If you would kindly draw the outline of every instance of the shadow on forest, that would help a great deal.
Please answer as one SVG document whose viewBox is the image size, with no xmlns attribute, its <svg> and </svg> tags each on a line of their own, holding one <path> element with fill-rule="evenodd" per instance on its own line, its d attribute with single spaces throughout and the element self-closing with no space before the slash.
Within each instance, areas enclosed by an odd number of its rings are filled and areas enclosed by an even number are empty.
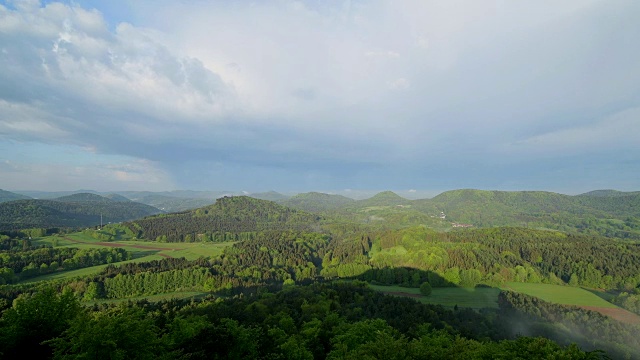
<svg viewBox="0 0 640 360">
<path fill-rule="evenodd" d="M 443 306 L 449 308 L 470 308 L 475 310 L 486 309 L 496 309 L 498 305 L 498 295 L 501 289 L 481 284 L 473 284 L 473 286 L 460 286 L 449 281 L 436 272 L 404 267 L 392 268 L 370 269 L 361 274 L 347 277 L 305 279 L 301 281 L 296 281 L 296 285 L 306 286 L 315 283 L 331 283 L 337 281 L 355 282 L 359 281 L 366 282 L 372 290 L 385 294 L 410 298 L 423 302 Z M 276 292 L 287 287 L 280 282 L 272 282 L 258 285 L 236 287 L 209 292 L 213 297 L 245 297 L 267 292 Z M 426 297 L 420 292 L 420 287 L 427 282 L 435 293 Z"/>
<path fill-rule="evenodd" d="M 580 287 L 583 289 L 599 297 L 608 302 L 609 302 L 615 297 L 619 295 L 620 291 L 615 291 L 611 290 L 607 291 L 602 291 L 588 288 L 584 287 Z"/>
</svg>

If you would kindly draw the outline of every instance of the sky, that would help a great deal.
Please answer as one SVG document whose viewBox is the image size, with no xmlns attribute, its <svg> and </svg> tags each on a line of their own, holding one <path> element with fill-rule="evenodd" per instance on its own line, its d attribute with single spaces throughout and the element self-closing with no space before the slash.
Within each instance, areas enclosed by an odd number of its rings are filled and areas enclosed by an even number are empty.
<svg viewBox="0 0 640 360">
<path fill-rule="evenodd" d="M 0 0 L 0 188 L 8 190 L 143 190 L 320 191 L 358 189 L 437 191 L 464 188 L 496 190 L 542 190 L 573 194 L 599 189 L 640 191 L 640 2 L 611 0 L 547 1 L 258 1 L 148 0 L 75 1 Z"/>
</svg>

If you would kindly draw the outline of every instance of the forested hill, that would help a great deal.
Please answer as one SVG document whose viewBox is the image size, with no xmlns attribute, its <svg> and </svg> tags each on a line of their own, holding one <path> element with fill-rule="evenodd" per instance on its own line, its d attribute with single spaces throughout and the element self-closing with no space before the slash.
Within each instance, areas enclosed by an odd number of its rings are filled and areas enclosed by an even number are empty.
<svg viewBox="0 0 640 360">
<path fill-rule="evenodd" d="M 99 225 L 101 221 L 101 214 L 103 223 L 127 221 L 159 213 L 158 209 L 147 205 L 134 202 L 115 201 L 92 194 L 85 194 L 103 198 L 98 201 L 72 201 L 68 198 L 64 201 L 31 199 L 6 202 L 0 204 L 0 230 L 9 230 L 25 228 L 83 227 Z"/>
<path fill-rule="evenodd" d="M 306 211 L 315 212 L 319 212 L 336 209 L 355 202 L 355 200 L 344 196 L 338 195 L 315 192 L 311 192 L 307 193 L 299 194 L 285 200 L 278 202 L 286 206 Z"/>
<path fill-rule="evenodd" d="M 593 208 L 618 217 L 626 217 L 631 216 L 636 217 L 640 217 L 640 192 L 631 192 L 627 193 L 613 193 L 609 196 L 588 196 L 580 195 L 575 198 L 586 207 Z"/>
<path fill-rule="evenodd" d="M 639 191 L 629 192 L 618 191 L 618 190 L 607 189 L 605 190 L 596 190 L 585 193 L 579 195 L 577 196 L 584 197 L 610 197 L 625 196 L 636 195 L 640 194 L 640 192 Z"/>
<path fill-rule="evenodd" d="M 30 197 L 24 195 L 18 194 L 4 190 L 0 189 L 0 203 L 11 201 L 15 200 L 30 199 Z"/>
<path fill-rule="evenodd" d="M 235 196 L 233 197 L 224 197 L 217 200 L 215 204 L 201 208 L 178 213 L 163 214 L 131 222 L 126 224 L 138 237 L 172 242 L 177 241 L 191 241 L 205 237 L 216 237 L 217 234 L 251 232 L 270 230 L 316 230 L 321 218 L 317 215 L 289 208 L 270 201 L 257 199 L 246 196 Z"/>
<path fill-rule="evenodd" d="M 91 193 L 78 193 L 75 194 L 64 196 L 52 199 L 51 200 L 70 203 L 79 202 L 103 202 L 101 203 L 116 201 L 122 201 L 122 199 L 129 200 L 119 195 L 117 199 L 112 199 L 108 197 L 95 194 Z"/>
<path fill-rule="evenodd" d="M 445 192 L 431 199 L 417 200 L 413 201 L 413 209 L 427 213 L 436 214 L 441 211 L 445 213 L 448 220 L 461 223 L 468 223 L 478 227 L 503 226 L 507 225 L 511 226 L 546 227 L 572 232 L 582 232 L 613 237 L 630 238 L 640 238 L 640 193 L 599 192 L 597 196 L 580 195 L 572 196 L 550 192 L 536 191 L 489 191 L 465 189 Z"/>
<path fill-rule="evenodd" d="M 126 202 L 133 201 L 121 195 L 112 193 L 113 194 L 108 194 L 103 196 L 113 201 L 117 201 Z"/>
<path fill-rule="evenodd" d="M 384 206 L 392 206 L 403 205 L 411 203 L 411 201 L 402 197 L 391 191 L 385 191 L 379 193 L 368 199 L 360 200 L 356 202 L 358 207 Z"/>
<path fill-rule="evenodd" d="M 551 192 L 535 191 L 489 191 L 464 189 L 445 192 L 431 199 L 414 201 L 423 210 L 439 209 L 453 215 L 471 216 L 489 218 L 504 218 L 509 222 L 509 213 L 513 216 L 534 216 L 544 213 L 567 213 L 579 215 L 591 215 L 597 217 L 618 216 L 640 216 L 640 192 L 611 192 L 607 191 L 590 193 L 574 196 L 565 195 Z"/>
<path fill-rule="evenodd" d="M 502 215 L 506 212 L 528 214 L 534 214 L 544 212 L 553 212 L 564 211 L 574 213 L 583 212 L 587 210 L 572 196 L 549 192 L 539 191 L 490 191 L 466 189 L 445 192 L 427 201 L 421 200 L 416 201 L 419 203 L 426 204 L 436 207 L 452 216 L 456 212 L 466 210 L 477 213 L 494 213 Z"/>
</svg>

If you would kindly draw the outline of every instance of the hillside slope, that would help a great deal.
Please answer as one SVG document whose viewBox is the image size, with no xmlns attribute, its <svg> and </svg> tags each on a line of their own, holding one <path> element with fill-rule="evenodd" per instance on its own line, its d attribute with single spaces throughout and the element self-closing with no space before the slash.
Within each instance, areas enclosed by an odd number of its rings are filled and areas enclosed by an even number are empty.
<svg viewBox="0 0 640 360">
<path fill-rule="evenodd" d="M 472 224 L 479 227 L 504 226 L 513 226 L 546 227 L 572 232 L 581 232 L 621 238 L 640 238 L 640 193 L 597 192 L 595 196 L 585 195 L 571 196 L 551 192 L 535 191 L 491 191 L 466 189 L 445 192 L 431 199 L 416 200 L 412 203 L 414 209 L 433 215 L 443 212 L 449 221 Z"/>
<path fill-rule="evenodd" d="M 233 233 L 263 231 L 268 230 L 309 230 L 317 228 L 320 217 L 306 212 L 289 208 L 270 201 L 257 199 L 246 196 L 220 197 L 213 205 L 183 212 L 157 215 L 125 224 L 141 238 L 171 241 L 184 241 L 188 235 L 192 239 L 203 234 L 222 233 L 229 232 Z"/>
<path fill-rule="evenodd" d="M 30 199 L 30 197 L 23 195 L 15 193 L 0 189 L 0 203 L 11 201 L 18 200 Z"/>
</svg>

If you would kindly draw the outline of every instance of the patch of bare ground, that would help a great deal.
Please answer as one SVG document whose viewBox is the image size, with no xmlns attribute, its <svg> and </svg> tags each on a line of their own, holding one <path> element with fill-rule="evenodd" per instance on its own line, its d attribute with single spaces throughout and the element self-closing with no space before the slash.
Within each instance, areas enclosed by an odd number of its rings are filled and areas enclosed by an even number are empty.
<svg viewBox="0 0 640 360">
<path fill-rule="evenodd" d="M 580 307 L 589 310 L 596 311 L 602 314 L 610 317 L 621 322 L 632 324 L 640 324 L 640 316 L 637 315 L 627 310 L 619 308 L 609 308 L 590 306 L 582 306 Z"/>
</svg>

